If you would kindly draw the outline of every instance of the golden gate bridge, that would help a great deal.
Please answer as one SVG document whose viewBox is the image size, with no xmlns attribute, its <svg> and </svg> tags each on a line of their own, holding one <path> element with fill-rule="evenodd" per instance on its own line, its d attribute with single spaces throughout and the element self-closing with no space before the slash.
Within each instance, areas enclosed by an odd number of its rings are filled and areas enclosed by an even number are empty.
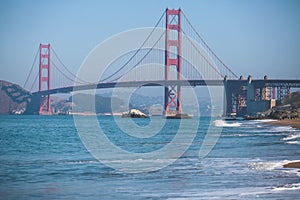
<svg viewBox="0 0 300 200">
<path fill-rule="evenodd" d="M 96 82 L 92 82 L 79 77 L 68 69 L 50 44 L 40 44 L 31 68 L 25 82 L 24 87 L 29 89 L 37 100 L 39 105 L 37 109 L 40 114 L 45 113 L 51 114 L 50 95 L 60 93 L 69 93 L 73 91 L 119 87 L 160 86 L 164 86 L 164 108 L 166 116 L 179 114 L 183 113 L 182 106 L 182 87 L 189 86 L 223 86 L 225 90 L 224 97 L 224 103 L 225 107 L 224 114 L 228 115 L 234 112 L 240 115 L 251 114 L 266 109 L 272 101 L 279 100 L 290 93 L 291 87 L 300 87 L 300 80 L 296 80 L 268 79 L 265 75 L 264 79 L 254 81 L 250 75 L 246 81 L 242 76 L 238 76 L 218 57 L 192 25 L 190 21 L 182 10 L 166 9 L 161 16 L 153 28 L 141 44 L 139 48 L 121 56 L 105 74 Z M 156 63 L 164 67 L 156 67 Z"/>
</svg>

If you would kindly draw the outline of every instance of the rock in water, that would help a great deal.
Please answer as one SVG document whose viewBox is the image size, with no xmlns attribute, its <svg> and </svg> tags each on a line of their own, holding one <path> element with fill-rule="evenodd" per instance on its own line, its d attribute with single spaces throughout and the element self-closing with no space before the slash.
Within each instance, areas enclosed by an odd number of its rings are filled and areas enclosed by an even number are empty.
<svg viewBox="0 0 300 200">
<path fill-rule="evenodd" d="M 191 119 L 192 117 L 192 116 L 185 113 L 178 113 L 175 115 L 167 115 L 166 118 L 169 119 Z"/>
<path fill-rule="evenodd" d="M 140 111 L 136 109 L 132 109 L 127 112 L 122 113 L 122 118 L 148 118 L 148 116 Z"/>
</svg>

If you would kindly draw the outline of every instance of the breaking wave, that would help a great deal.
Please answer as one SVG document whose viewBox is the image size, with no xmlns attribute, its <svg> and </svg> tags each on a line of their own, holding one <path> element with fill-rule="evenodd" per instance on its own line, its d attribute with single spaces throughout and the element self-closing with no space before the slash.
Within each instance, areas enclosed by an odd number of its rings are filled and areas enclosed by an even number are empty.
<svg viewBox="0 0 300 200">
<path fill-rule="evenodd" d="M 286 185 L 274 188 L 272 189 L 275 191 L 279 191 L 294 190 L 300 190 L 300 183 L 296 183 L 292 184 L 286 184 Z"/>
<path fill-rule="evenodd" d="M 221 127 L 237 127 L 241 126 L 241 123 L 233 122 L 235 123 L 227 123 L 226 121 L 222 120 L 216 120 L 213 122 L 214 126 Z"/>
<path fill-rule="evenodd" d="M 294 140 L 300 138 L 300 133 L 296 133 L 298 134 L 293 134 L 286 137 L 281 140 L 283 140 L 287 141 L 288 140 Z"/>
</svg>

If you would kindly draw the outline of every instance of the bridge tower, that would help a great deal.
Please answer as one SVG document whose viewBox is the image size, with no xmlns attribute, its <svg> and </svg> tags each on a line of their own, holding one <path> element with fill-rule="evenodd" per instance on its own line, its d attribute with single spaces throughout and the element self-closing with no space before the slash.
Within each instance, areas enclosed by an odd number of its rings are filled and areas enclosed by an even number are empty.
<svg viewBox="0 0 300 200">
<path fill-rule="evenodd" d="M 181 80 L 182 76 L 182 62 L 181 58 L 182 54 L 182 30 L 181 25 L 182 21 L 181 16 L 181 9 L 174 10 L 166 9 L 166 23 L 165 46 L 165 80 L 170 80 L 170 74 L 171 74 L 170 70 L 175 68 L 177 73 L 176 80 Z M 166 116 L 171 115 L 182 114 L 181 97 L 181 86 L 177 85 L 171 85 L 165 87 L 165 94 L 164 98 L 165 114 Z"/>
<path fill-rule="evenodd" d="M 40 44 L 39 51 L 39 91 L 46 90 L 50 90 L 50 44 Z M 51 114 L 50 99 L 50 95 L 44 95 L 46 96 L 41 96 L 39 112 L 41 114 Z"/>
</svg>

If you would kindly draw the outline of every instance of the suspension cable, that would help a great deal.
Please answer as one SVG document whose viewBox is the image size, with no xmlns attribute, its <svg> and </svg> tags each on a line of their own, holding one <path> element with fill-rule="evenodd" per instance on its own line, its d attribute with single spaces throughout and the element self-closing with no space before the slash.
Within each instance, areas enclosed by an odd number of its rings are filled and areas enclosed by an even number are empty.
<svg viewBox="0 0 300 200">
<path fill-rule="evenodd" d="M 149 56 L 149 54 L 154 48 L 156 44 L 160 41 L 162 37 L 166 32 L 166 30 L 164 30 L 158 39 L 147 52 L 138 62 L 125 73 L 116 78 L 110 81 L 115 81 L 117 80 L 131 71 L 145 59 L 148 54 Z M 175 20 L 176 20 L 174 15 L 173 18 L 172 18 L 170 23 L 171 23 Z M 143 45 L 139 48 L 139 52 L 142 49 Z M 165 11 L 162 16 L 164 15 L 166 11 Z M 160 21 L 162 17 L 161 17 L 159 21 Z"/>
<path fill-rule="evenodd" d="M 115 81 L 122 77 L 123 76 L 128 73 L 138 65 L 145 59 L 148 54 L 149 56 L 149 53 L 153 50 L 155 46 L 160 40 L 164 34 L 165 34 L 166 30 L 164 31 L 163 32 L 158 39 L 154 44 L 141 59 L 132 67 L 125 73 L 115 79 L 114 79 L 110 81 Z"/>
<path fill-rule="evenodd" d="M 209 62 L 209 61 L 200 51 L 191 40 L 188 36 L 187 38 L 188 40 L 196 50 L 205 60 L 214 70 L 216 72 L 220 75 L 221 78 L 223 78 L 223 76 L 216 67 L 212 66 L 214 65 Z M 182 31 L 184 34 L 186 33 L 182 30 Z"/>
<path fill-rule="evenodd" d="M 165 14 L 166 11 L 163 12 L 163 13 L 156 24 L 155 25 L 151 32 L 150 33 L 139 48 L 129 59 L 123 66 L 112 74 L 105 78 L 99 81 L 99 82 L 103 82 L 107 80 L 112 77 L 119 72 L 125 67 L 126 67 L 129 62 L 138 54 L 136 53 L 139 53 L 143 46 L 144 46 L 151 36 L 156 28 L 157 28 L 162 19 Z M 141 58 L 144 59 L 144 58 L 145 57 Z"/>
<path fill-rule="evenodd" d="M 37 80 L 39 73 L 38 71 L 33 82 L 29 91 L 31 92 Z"/>
<path fill-rule="evenodd" d="M 54 66 L 54 68 L 58 70 L 64 77 L 71 81 L 75 82 L 75 81 L 75 80 L 71 78 L 59 69 L 59 67 L 57 67 L 57 66 L 52 60 L 51 62 L 52 66 Z M 83 84 L 80 82 L 76 82 L 76 83 Z"/>
<path fill-rule="evenodd" d="M 189 20 L 184 13 L 183 11 L 182 13 L 183 15 L 186 20 L 192 29 L 194 31 L 201 41 L 209 51 L 228 71 L 236 78 L 238 78 L 238 76 L 223 62 L 214 52 L 208 45 L 196 30 Z"/>
<path fill-rule="evenodd" d="M 38 49 L 35 55 L 33 63 L 30 70 L 28 74 L 25 82 L 23 86 L 23 88 L 25 88 L 27 84 L 27 82 L 28 82 L 30 77 L 35 64 L 38 56 L 39 48 Z"/>
<path fill-rule="evenodd" d="M 82 79 L 81 79 L 71 72 L 65 65 L 58 56 L 58 55 L 55 50 L 51 47 L 51 49 L 53 52 L 55 56 L 63 67 L 65 68 L 63 69 L 66 69 L 69 74 L 75 78 L 76 78 L 83 83 L 91 83 L 87 81 L 86 81 Z"/>
<path fill-rule="evenodd" d="M 183 32 L 183 34 L 187 35 L 187 37 L 186 37 L 191 44 L 196 50 L 205 60 L 214 70 L 216 72 L 220 75 L 221 78 L 223 78 L 223 76 L 216 67 L 214 67 L 212 63 L 209 62 L 209 61 L 200 51 L 191 40 L 185 32 L 182 28 L 183 27 L 180 27 L 182 32 Z"/>
</svg>

